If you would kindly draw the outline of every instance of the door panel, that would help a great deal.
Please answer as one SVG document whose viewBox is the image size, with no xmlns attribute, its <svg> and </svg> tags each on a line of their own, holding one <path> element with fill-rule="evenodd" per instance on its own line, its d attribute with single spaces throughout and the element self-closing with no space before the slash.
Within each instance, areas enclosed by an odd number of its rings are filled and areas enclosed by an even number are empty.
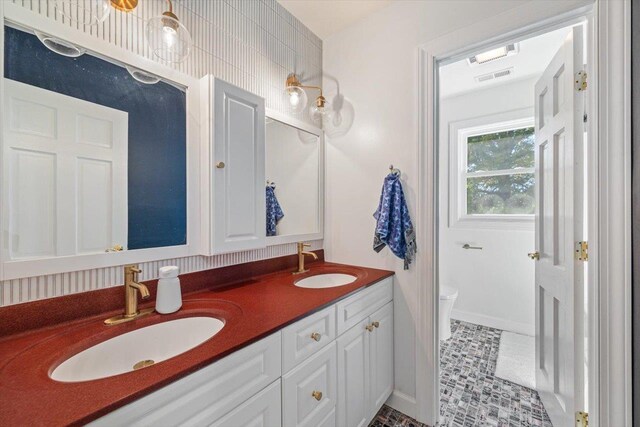
<svg viewBox="0 0 640 427">
<path fill-rule="evenodd" d="M 374 327 L 371 333 L 370 344 L 370 350 L 371 406 L 370 410 L 373 415 L 380 409 L 393 391 L 394 383 L 394 371 L 393 350 L 394 346 L 393 337 L 393 302 L 390 302 L 370 316 L 370 322 Z"/>
<path fill-rule="evenodd" d="M 258 96 L 218 79 L 213 79 L 213 121 L 210 126 L 214 129 L 211 163 L 213 194 L 211 200 L 213 217 L 211 222 L 213 235 L 211 253 L 223 253 L 264 247 L 266 243 L 265 172 L 265 149 L 264 132 L 265 114 L 264 99 Z"/>
<path fill-rule="evenodd" d="M 575 242 L 583 240 L 582 221 L 583 188 L 581 183 L 583 176 L 583 92 L 574 88 L 574 77 L 583 67 L 583 29 L 577 25 L 572 31 L 535 86 L 536 115 L 536 248 L 540 255 L 536 263 L 536 382 L 541 398 L 554 425 L 571 425 L 575 411 L 583 408 L 583 353 L 584 343 L 581 334 L 583 318 L 582 303 L 583 264 L 574 259 Z"/>
<path fill-rule="evenodd" d="M 337 414 L 337 424 L 344 427 L 361 427 L 366 426 L 372 409 L 370 402 L 370 391 L 369 341 L 371 333 L 366 328 L 369 324 L 369 319 L 365 319 L 350 329 L 337 339 L 338 363 L 338 391 Z"/>
</svg>

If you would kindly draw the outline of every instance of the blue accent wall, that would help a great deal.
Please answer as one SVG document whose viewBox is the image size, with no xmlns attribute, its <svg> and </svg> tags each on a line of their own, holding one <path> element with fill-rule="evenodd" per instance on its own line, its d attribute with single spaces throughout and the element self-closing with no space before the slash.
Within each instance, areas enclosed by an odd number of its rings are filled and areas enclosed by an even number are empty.
<svg viewBox="0 0 640 427">
<path fill-rule="evenodd" d="M 50 51 L 34 35 L 5 26 L 5 77 L 20 82 L 123 111 L 128 112 L 128 249 L 138 249 L 186 244 L 187 225 L 186 220 L 186 96 L 185 92 L 169 84 L 161 82 L 151 85 L 141 83 L 132 78 L 125 68 L 87 54 L 72 59 Z"/>
</svg>

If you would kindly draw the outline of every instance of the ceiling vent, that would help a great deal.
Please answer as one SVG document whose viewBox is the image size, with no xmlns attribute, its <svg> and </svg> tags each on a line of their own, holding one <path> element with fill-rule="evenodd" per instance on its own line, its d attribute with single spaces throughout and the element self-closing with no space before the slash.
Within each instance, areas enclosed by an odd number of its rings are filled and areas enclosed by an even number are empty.
<svg viewBox="0 0 640 427">
<path fill-rule="evenodd" d="M 494 72 L 476 76 L 475 77 L 476 82 L 480 83 L 498 79 L 513 75 L 514 71 L 513 67 L 500 70 Z"/>
<path fill-rule="evenodd" d="M 514 43 L 477 54 L 467 59 L 469 66 L 477 66 L 503 58 L 517 54 L 519 51 L 519 45 L 516 43 Z"/>
</svg>

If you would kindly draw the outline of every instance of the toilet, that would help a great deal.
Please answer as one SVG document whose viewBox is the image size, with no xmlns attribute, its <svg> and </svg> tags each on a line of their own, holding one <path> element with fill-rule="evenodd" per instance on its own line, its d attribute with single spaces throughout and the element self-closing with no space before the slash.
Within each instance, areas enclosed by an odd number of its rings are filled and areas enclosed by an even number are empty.
<svg viewBox="0 0 640 427">
<path fill-rule="evenodd" d="M 453 306 L 458 295 L 458 290 L 448 286 L 440 286 L 439 305 L 439 332 L 440 340 L 448 340 L 451 336 L 451 321 L 450 319 Z"/>
</svg>

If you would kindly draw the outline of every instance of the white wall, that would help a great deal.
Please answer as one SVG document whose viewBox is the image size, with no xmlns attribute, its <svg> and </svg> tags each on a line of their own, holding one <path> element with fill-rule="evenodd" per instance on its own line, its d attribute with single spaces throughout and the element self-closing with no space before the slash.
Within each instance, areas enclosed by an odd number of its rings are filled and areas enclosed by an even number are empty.
<svg viewBox="0 0 640 427">
<path fill-rule="evenodd" d="M 210 74 L 264 97 L 267 107 L 283 113 L 288 113 L 282 98 L 282 90 L 287 76 L 292 70 L 300 74 L 305 84 L 316 85 L 320 83 L 322 72 L 322 41 L 275 0 L 225 1 L 181 0 L 174 2 L 174 11 L 189 30 L 194 41 L 192 52 L 185 62 L 170 66 L 197 78 Z M 166 0 L 143 0 L 132 13 L 125 13 L 112 9 L 107 20 L 102 25 L 84 27 L 65 21 L 55 13 L 55 2 L 51 0 L 11 0 L 15 4 L 62 26 L 70 27 L 79 33 L 85 33 L 106 41 L 120 49 L 156 61 L 144 40 L 144 26 L 147 18 L 160 15 L 166 8 Z M 0 306 L 8 305 L 114 286 L 122 283 L 122 268 L 111 267 L 34 277 L 28 277 L 0 282 Z M 164 265 L 179 265 L 183 273 L 296 253 L 296 244 L 285 244 L 260 250 L 208 257 L 196 256 L 141 264 L 144 280 L 157 277 L 157 267 Z M 312 123 L 307 114 L 300 114 L 298 119 Z M 322 241 L 314 241 L 313 249 L 322 248 Z M 0 55 L 4 55 L 4 46 L 0 46 Z"/>
<path fill-rule="evenodd" d="M 534 335 L 535 325 L 534 264 L 526 255 L 534 250 L 535 239 L 533 222 L 520 229 L 509 228 L 508 224 L 500 228 L 483 228 L 476 226 L 457 226 L 455 222 L 449 220 L 449 197 L 453 195 L 449 181 L 449 161 L 451 153 L 450 134 L 450 123 L 529 108 L 533 111 L 535 78 L 508 83 L 443 99 L 440 105 L 440 172 L 439 275 L 441 284 L 457 288 L 459 295 L 454 306 L 453 317 L 478 324 Z M 461 248 L 464 243 L 484 248 L 482 250 L 466 250 Z"/>
<path fill-rule="evenodd" d="M 354 107 L 355 120 L 347 135 L 333 139 L 327 138 L 326 169 L 325 248 L 328 260 L 394 270 L 396 274 L 394 299 L 395 317 L 395 391 L 390 403 L 411 416 L 415 413 L 416 384 L 415 380 L 416 352 L 415 328 L 417 279 L 415 268 L 404 272 L 401 260 L 395 258 L 386 250 L 379 254 L 372 250 L 374 221 L 372 215 L 377 205 L 383 178 L 390 163 L 401 169 L 405 191 L 412 216 L 416 219 L 418 148 L 418 47 L 446 34 L 483 21 L 512 8 L 523 6 L 528 1 L 398 1 L 323 41 L 323 83 L 329 102 L 336 91 L 337 81 L 341 92 Z M 543 5 L 548 18 L 588 2 L 535 0 Z M 418 257 L 427 250 L 418 241 Z M 421 343 L 427 355 L 432 353 L 428 343 Z"/>
</svg>

